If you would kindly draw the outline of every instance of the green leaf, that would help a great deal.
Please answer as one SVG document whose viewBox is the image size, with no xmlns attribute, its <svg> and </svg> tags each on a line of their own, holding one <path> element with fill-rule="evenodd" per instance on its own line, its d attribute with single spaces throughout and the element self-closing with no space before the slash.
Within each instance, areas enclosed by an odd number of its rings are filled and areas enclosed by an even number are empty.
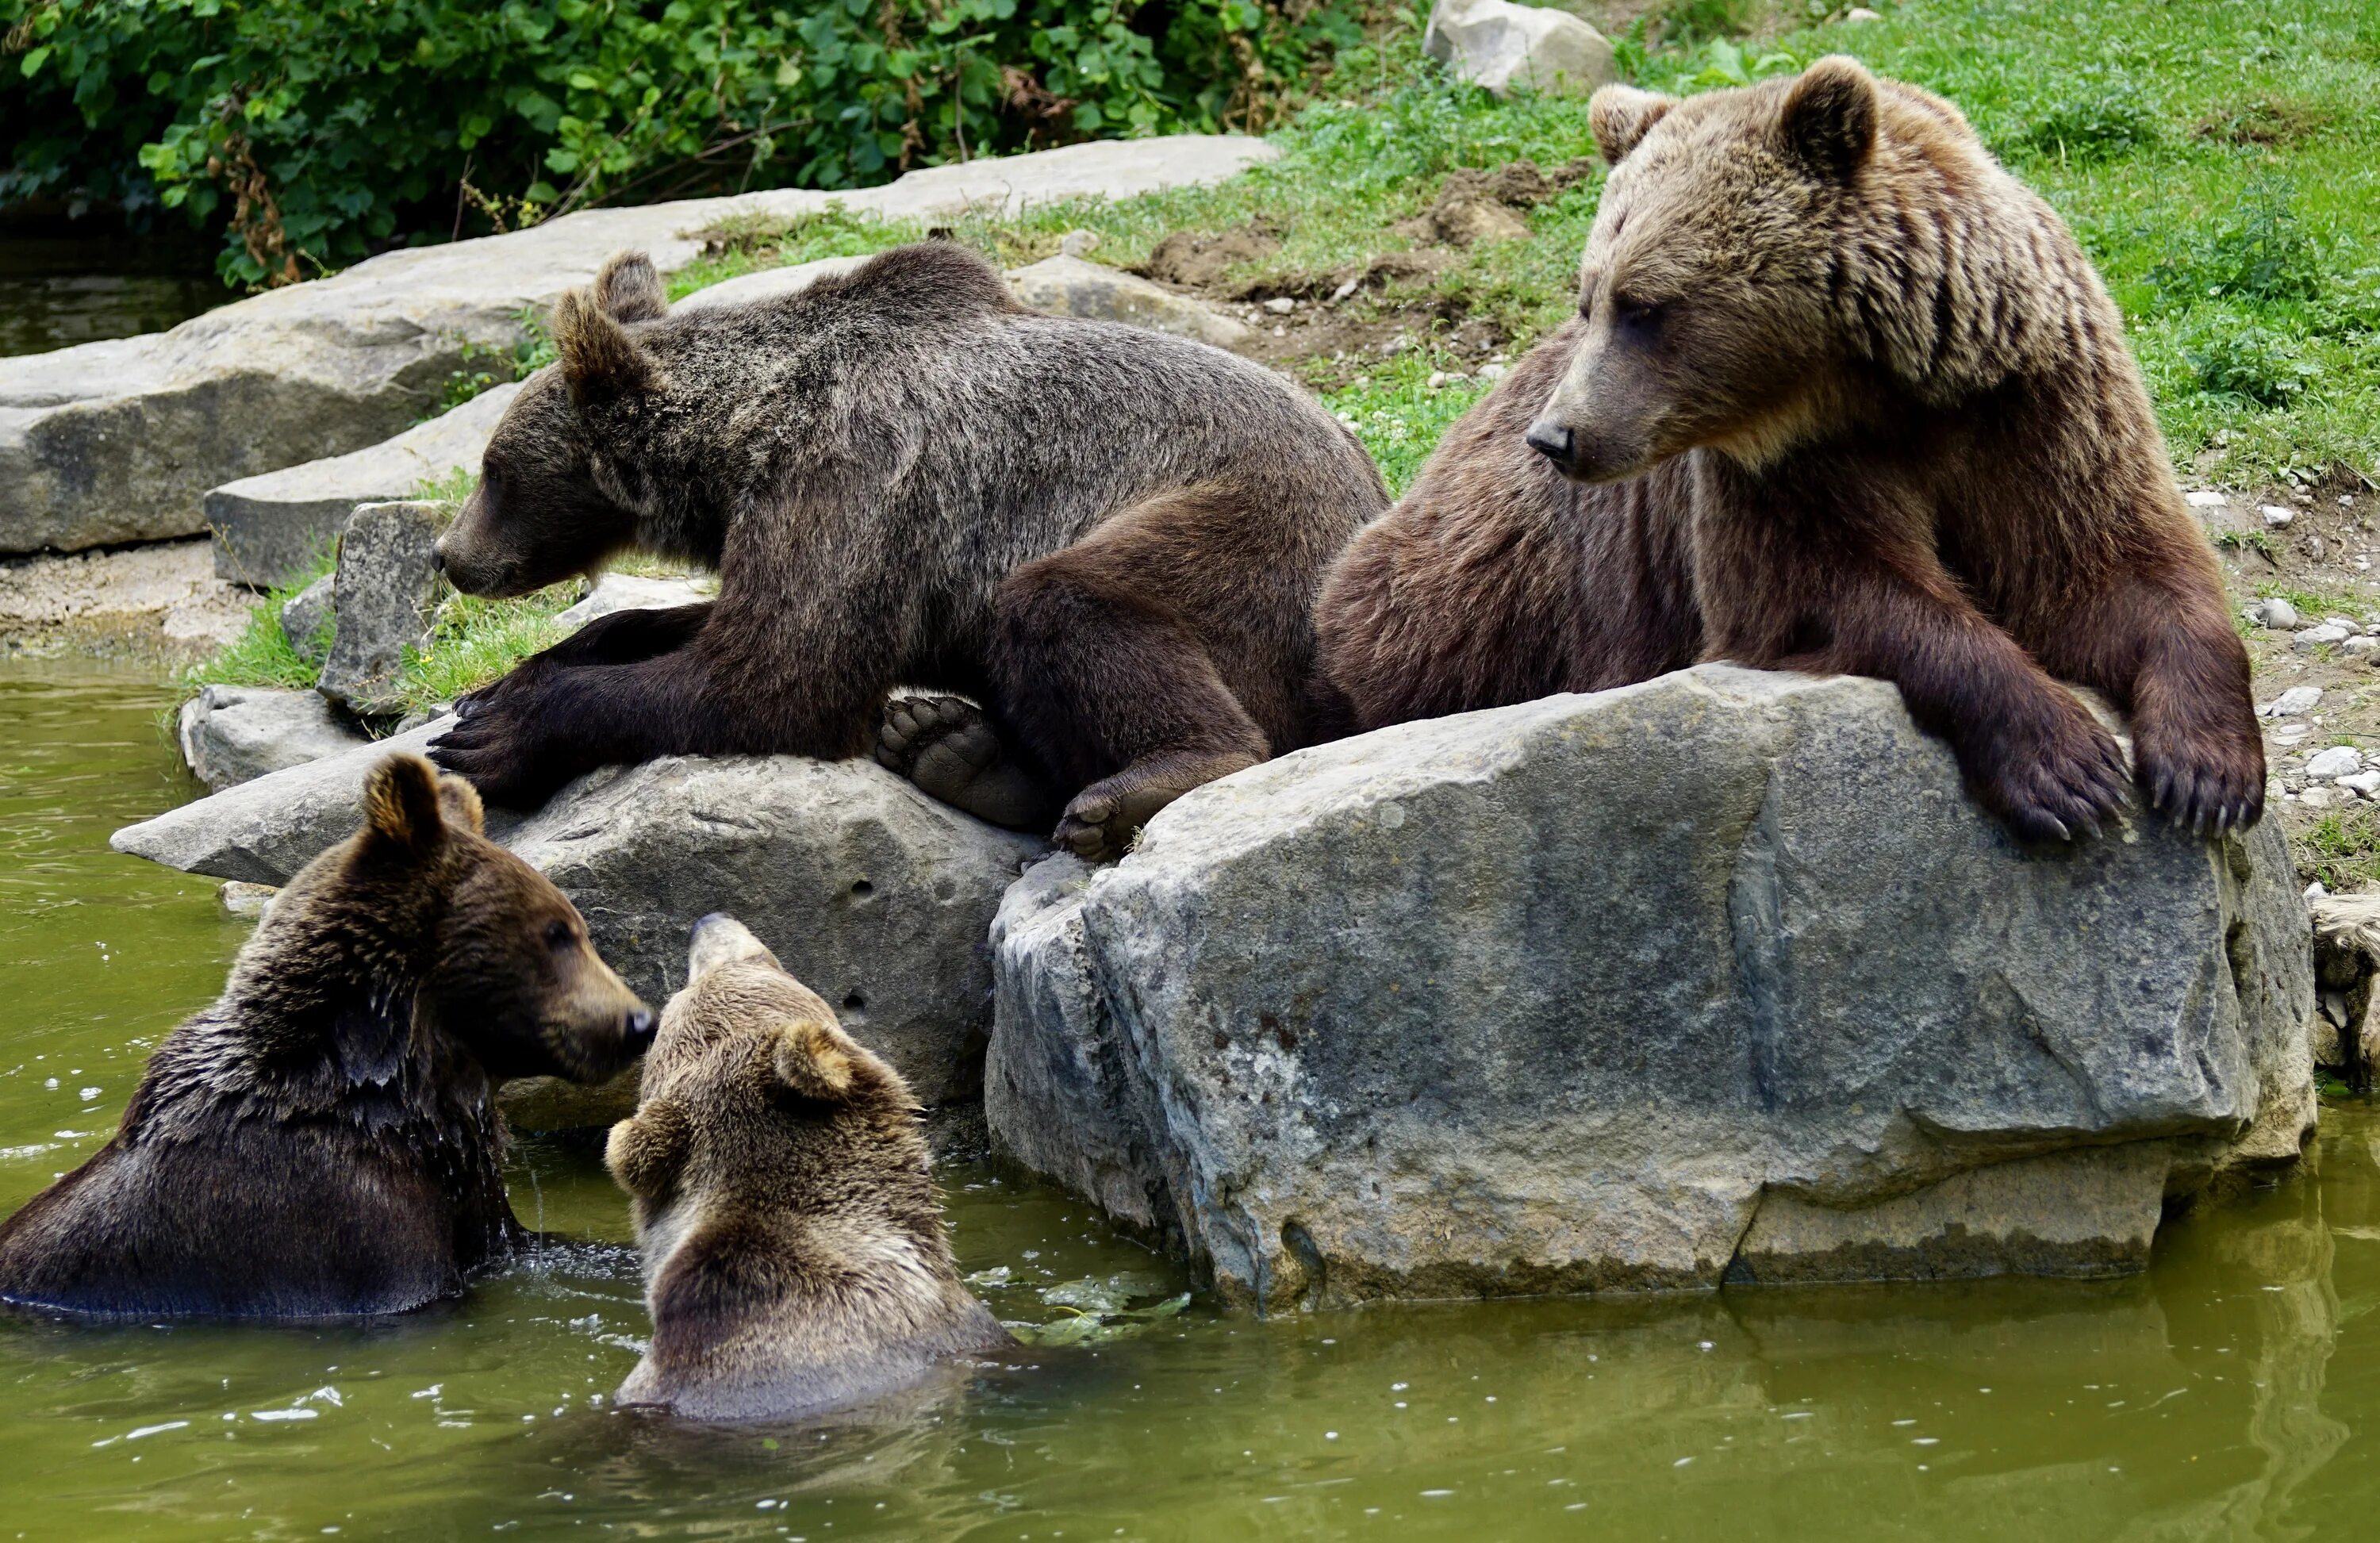
<svg viewBox="0 0 2380 1543">
<path fill-rule="evenodd" d="M 23 77 L 30 78 L 36 74 L 44 61 L 52 55 L 53 46 L 45 44 L 30 49 L 24 55 L 20 64 L 20 72 Z"/>
</svg>

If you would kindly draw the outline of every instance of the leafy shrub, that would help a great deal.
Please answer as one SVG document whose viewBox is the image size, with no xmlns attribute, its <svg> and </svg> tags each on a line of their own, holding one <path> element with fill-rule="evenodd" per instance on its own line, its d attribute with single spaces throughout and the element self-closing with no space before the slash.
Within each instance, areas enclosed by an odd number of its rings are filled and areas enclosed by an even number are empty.
<svg viewBox="0 0 2380 1543">
<path fill-rule="evenodd" d="M 1358 32 L 1346 0 L 1185 0 L 1141 8 L 1129 0 L 831 0 L 795 8 L 701 0 L 0 0 L 10 87 L 0 98 L 0 140 L 14 147 L 0 175 L 0 203 L 70 194 L 149 208 L 161 201 L 225 231 L 225 276 L 249 285 L 290 282 L 390 245 L 504 228 L 598 201 L 640 201 L 787 184 L 846 188 L 881 180 L 907 167 L 1098 135 L 1269 126 L 1298 80 Z"/>
<path fill-rule="evenodd" d="M 2319 367 L 2307 359 L 2290 341 L 2269 328 L 2233 318 L 2218 317 L 2204 324 L 2183 343 L 2183 358 L 2204 393 L 2270 407 L 2285 407 L 2321 376 Z"/>
<path fill-rule="evenodd" d="M 2205 298 L 2258 301 L 2310 301 L 2322 296 L 2325 273 L 2320 251 L 2296 214 L 2291 193 L 2285 184 L 2253 184 L 2230 213 L 2218 221 L 2211 233 L 2154 268 L 2148 277 L 2163 305 L 2180 308 Z"/>
</svg>

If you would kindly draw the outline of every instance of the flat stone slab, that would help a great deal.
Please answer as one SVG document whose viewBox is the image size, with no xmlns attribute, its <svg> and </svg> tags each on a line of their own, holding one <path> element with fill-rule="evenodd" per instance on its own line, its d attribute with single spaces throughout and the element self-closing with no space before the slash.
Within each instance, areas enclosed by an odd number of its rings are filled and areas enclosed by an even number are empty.
<svg viewBox="0 0 2380 1543">
<path fill-rule="evenodd" d="M 1279 152 L 1261 141 L 1232 135 L 1099 142 L 914 172 L 885 187 L 832 193 L 807 188 L 578 213 L 516 233 L 385 253 L 332 276 L 236 301 L 162 333 L 0 360 L 0 553 L 66 549 L 199 534 L 206 529 L 205 492 L 237 480 L 376 445 L 403 432 L 431 406 L 469 349 L 510 351 L 523 334 L 523 315 L 540 313 L 620 249 L 642 249 L 667 273 L 700 255 L 699 233 L 734 214 L 787 218 L 836 204 L 884 217 L 922 217 L 976 210 L 1013 213 L 1030 204 L 1077 197 L 1118 198 L 1219 180 Z"/>
<path fill-rule="evenodd" d="M 779 758 L 669 758 L 637 767 L 605 769 L 572 783 L 533 816 L 491 809 L 489 832 L 552 879 L 582 910 L 600 953 L 641 996 L 657 1004 L 684 982 L 686 943 L 694 920 L 712 910 L 732 909 L 798 977 L 835 1005 L 847 1028 L 890 1060 L 927 1103 L 975 1097 L 990 1015 L 991 970 L 983 939 L 1006 887 L 1046 847 L 1038 840 L 989 826 L 932 799 L 874 762 Z M 373 745 L 241 784 L 115 833 L 113 848 L 193 872 L 276 885 L 358 825 L 364 778 L 391 751 L 422 749 L 452 724 L 443 719 Z"/>
<path fill-rule="evenodd" d="M 377 445 L 225 484 L 204 494 L 204 518 L 213 539 L 216 575 L 260 589 L 286 586 L 332 553 L 342 528 L 358 504 L 415 498 L 425 483 L 444 480 L 461 468 L 477 472 L 488 440 L 519 386 L 508 382 Z"/>
<path fill-rule="evenodd" d="M 1171 1228 L 1227 1299 L 1269 1309 L 1316 1302 L 2023 1271 L 2091 1275 L 2139 1268 L 2164 1205 L 2248 1166 L 2293 1163 L 2313 1125 L 2309 928 L 2277 820 L 2216 842 L 2195 840 L 2136 811 L 2108 837 L 2061 849 L 2021 847 L 1964 796 L 1949 749 L 1914 729 L 1889 684 L 1711 665 L 1625 688 L 1404 725 L 1288 756 L 1199 789 L 1159 815 L 1134 853 L 1080 887 L 1015 892 L 1000 939 L 988 1115 L 1002 1148 L 1136 1224 Z"/>
<path fill-rule="evenodd" d="M 1069 255 L 1059 255 L 1007 273 L 1008 284 L 1022 304 L 1048 314 L 1122 322 L 1184 337 L 1232 351 L 1246 348 L 1257 336 L 1253 329 L 1191 297 L 1176 294 L 1147 279 Z"/>
<path fill-rule="evenodd" d="M 339 717 L 330 704 L 315 691 L 209 685 L 183 706 L 178 720 L 178 738 L 187 766 L 202 782 L 216 791 L 337 754 L 368 743 L 367 735 Z"/>
</svg>

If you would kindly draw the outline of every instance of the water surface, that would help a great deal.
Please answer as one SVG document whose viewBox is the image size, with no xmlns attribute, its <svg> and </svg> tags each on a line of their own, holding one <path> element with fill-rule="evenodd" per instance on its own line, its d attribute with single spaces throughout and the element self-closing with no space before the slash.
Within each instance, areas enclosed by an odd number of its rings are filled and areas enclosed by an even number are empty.
<svg viewBox="0 0 2380 1543">
<path fill-rule="evenodd" d="M 205 310 L 237 298 L 186 240 L 121 236 L 46 236 L 0 235 L 0 357 L 45 352 L 82 343 L 165 330 Z"/>
<path fill-rule="evenodd" d="M 862 1420 L 739 1432 L 677 1428 L 604 1407 L 645 1331 L 625 1211 L 590 1144 L 541 1139 L 514 1155 L 516 1209 L 569 1242 L 480 1285 L 467 1302 L 367 1329 L 0 1326 L 0 1537 L 139 1539 L 654 1536 L 753 1539 L 1337 1537 L 1724 1540 L 2351 1538 L 2380 1531 L 2374 1430 L 2380 1384 L 2380 1119 L 2351 1104 L 2325 1109 L 2319 1174 L 2165 1229 L 2146 1276 L 2107 1284 L 2012 1282 L 1377 1309 L 1255 1322 L 1193 1306 L 1084 1344 L 1021 1349 L 1004 1365 Z M 11 1209 L 103 1140 L 156 1037 L 212 994 L 245 929 L 218 917 L 211 885 L 105 853 L 106 832 L 187 796 L 157 723 L 167 691 L 152 678 L 78 664 L 5 664 L 0 688 L 0 1209 Z M 959 1253 L 1003 1318 L 1046 1325 L 1101 1297 L 1164 1303 L 1181 1279 L 1057 1194 L 973 1164 L 945 1168 Z"/>
</svg>

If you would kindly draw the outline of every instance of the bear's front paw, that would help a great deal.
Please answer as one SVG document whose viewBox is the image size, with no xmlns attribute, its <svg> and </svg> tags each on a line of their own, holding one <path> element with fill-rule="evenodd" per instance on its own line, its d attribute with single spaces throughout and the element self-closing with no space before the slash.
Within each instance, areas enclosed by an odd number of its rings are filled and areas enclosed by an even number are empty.
<svg viewBox="0 0 2380 1543">
<path fill-rule="evenodd" d="M 2152 806 L 2176 825 L 2200 834 L 2251 828 L 2260 818 L 2265 801 L 2266 769 L 2261 739 L 2253 728 L 2192 730 L 2158 723 L 2144 714 L 2134 725 L 2140 782 Z"/>
<path fill-rule="evenodd" d="M 577 766 L 535 713 L 510 700 L 482 701 L 465 718 L 458 710 L 458 723 L 427 747 L 427 754 L 440 768 L 468 779 L 486 801 L 511 808 L 532 808 L 540 806 L 552 792 L 586 768 Z"/>
<path fill-rule="evenodd" d="M 2001 817 L 2019 837 L 2033 841 L 2068 841 L 2085 833 L 2095 835 L 2118 815 L 2129 795 L 2131 781 L 2116 740 L 2078 704 L 2067 701 L 2029 720 L 2021 712 L 2000 725 L 1974 778 L 1981 800 Z"/>
</svg>

